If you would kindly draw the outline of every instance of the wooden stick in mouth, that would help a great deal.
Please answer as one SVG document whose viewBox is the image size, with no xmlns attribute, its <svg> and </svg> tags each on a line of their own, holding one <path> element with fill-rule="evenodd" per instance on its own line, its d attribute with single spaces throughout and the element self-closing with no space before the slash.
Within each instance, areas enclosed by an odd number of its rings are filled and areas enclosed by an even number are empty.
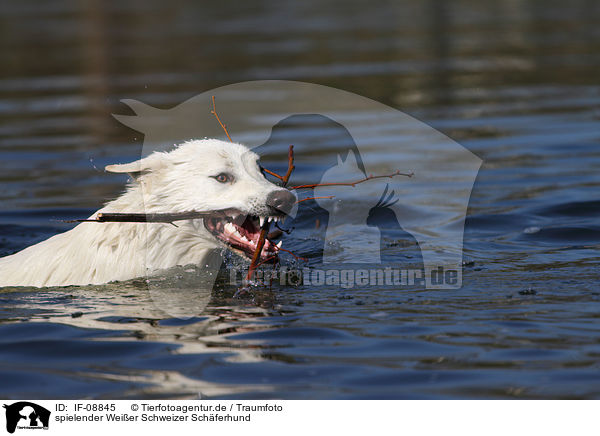
<svg viewBox="0 0 600 436">
<path fill-rule="evenodd" d="M 215 213 L 216 212 L 211 212 L 189 211 L 190 212 L 172 213 L 151 213 L 147 214 L 143 213 L 99 213 L 96 215 L 96 219 L 88 219 L 68 220 L 62 221 L 68 223 L 93 222 L 100 223 L 117 222 L 124 223 L 128 222 L 133 223 L 172 223 L 175 221 L 197 219 L 204 218 Z"/>
<path fill-rule="evenodd" d="M 265 242 L 270 226 L 269 220 L 265 220 L 260 233 L 259 238 L 257 242 L 257 246 L 253 254 L 251 262 L 246 276 L 246 280 L 251 280 L 253 273 L 259 264 L 260 255 L 264 246 Z M 282 187 L 286 187 L 290 177 L 295 167 L 293 161 L 294 163 L 294 158 L 293 145 L 290 145 L 288 152 L 288 169 L 285 175 L 282 177 L 279 176 L 282 182 Z"/>
</svg>

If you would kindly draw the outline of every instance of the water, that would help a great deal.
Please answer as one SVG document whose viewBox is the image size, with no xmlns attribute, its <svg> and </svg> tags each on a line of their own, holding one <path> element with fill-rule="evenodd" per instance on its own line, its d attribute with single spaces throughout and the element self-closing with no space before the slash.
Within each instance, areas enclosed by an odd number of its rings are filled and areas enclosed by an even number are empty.
<svg viewBox="0 0 600 436">
<path fill-rule="evenodd" d="M 9 254 L 71 227 L 58 220 L 86 216 L 122 190 L 123 178 L 100 170 L 107 164 L 134 159 L 141 149 L 144 137 L 111 119 L 110 113 L 128 113 L 120 98 L 134 98 L 165 109 L 215 87 L 246 80 L 283 79 L 310 81 L 351 91 L 396 107 L 448 135 L 484 160 L 471 197 L 465 232 L 463 288 L 455 290 L 282 286 L 241 296 L 223 281 L 216 284 L 207 309 L 186 321 L 157 310 L 143 280 L 98 287 L 0 290 L 0 396 L 14 398 L 499 398 L 598 398 L 600 394 L 599 261 L 600 165 L 599 6 L 593 2 L 388 2 L 367 9 L 358 2 L 332 2 L 327 5 L 261 1 L 227 10 L 215 5 L 194 6 L 176 2 L 133 2 L 129 6 L 61 1 L 45 5 L 23 2 L 10 5 L 0 17 L 2 65 L 0 72 L 0 255 Z M 330 123 L 304 118 L 285 122 L 276 133 L 283 143 L 294 143 L 306 158 L 295 174 L 299 181 L 314 181 L 318 161 L 331 159 L 348 148 Z M 324 210 L 303 208 L 286 245 L 316 265 L 323 246 L 323 230 L 315 228 L 315 219 L 328 220 Z M 413 238 L 381 215 L 382 256 L 409 265 L 421 262 Z M 285 169 L 285 146 L 266 157 L 271 170 Z"/>
</svg>

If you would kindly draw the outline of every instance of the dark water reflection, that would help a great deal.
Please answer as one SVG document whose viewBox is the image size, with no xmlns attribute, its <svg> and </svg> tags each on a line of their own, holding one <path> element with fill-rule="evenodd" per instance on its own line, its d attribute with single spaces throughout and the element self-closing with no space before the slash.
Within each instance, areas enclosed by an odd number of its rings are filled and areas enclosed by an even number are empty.
<svg viewBox="0 0 600 436">
<path fill-rule="evenodd" d="M 584 0 L 568 2 L 503 1 L 489 2 L 385 2 L 367 8 L 360 2 L 305 3 L 258 1 L 227 10 L 215 4 L 195 5 L 182 2 L 18 2 L 5 8 L 0 19 L 0 185 L 0 255 L 11 253 L 70 227 L 56 220 L 85 216 L 122 190 L 123 178 L 102 172 L 104 165 L 139 157 L 143 137 L 112 120 L 110 113 L 129 113 L 118 100 L 131 97 L 165 109 L 214 87 L 245 80 L 284 79 L 311 81 L 352 91 L 394 106 L 437 128 L 485 160 L 472 194 L 466 226 L 464 287 L 456 291 L 279 287 L 234 299 L 235 289 L 223 283 L 215 288 L 207 310 L 188 320 L 169 317 L 157 309 L 142 281 L 98 287 L 33 290 L 7 289 L 0 290 L 0 391 L 1 397 L 138 398 L 239 397 L 250 398 L 598 398 L 600 394 L 600 315 L 598 279 L 600 236 L 600 169 L 599 4 Z M 313 146 L 313 161 L 332 159 L 346 148 L 329 126 L 306 120 L 281 126 L 280 141 Z M 384 217 L 377 222 L 382 234 L 382 256 L 411 264 L 419 261 L 413 239 Z M 322 247 L 323 233 L 314 226 L 314 210 L 302 211 L 288 245 L 315 262 Z M 284 166 L 284 148 L 267 160 L 275 171 Z M 316 167 L 303 167 L 296 174 L 304 180 L 313 180 Z"/>
</svg>

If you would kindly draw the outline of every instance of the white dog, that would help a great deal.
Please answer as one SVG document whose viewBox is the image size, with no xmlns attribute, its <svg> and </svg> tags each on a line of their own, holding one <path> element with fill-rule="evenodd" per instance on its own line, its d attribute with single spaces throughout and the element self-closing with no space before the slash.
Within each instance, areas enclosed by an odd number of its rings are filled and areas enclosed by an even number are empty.
<svg viewBox="0 0 600 436">
<path fill-rule="evenodd" d="M 169 213 L 193 211 L 216 211 L 209 218 L 179 221 L 175 225 L 160 223 L 82 223 L 69 231 L 27 248 L 20 252 L 0 259 L 0 286 L 54 286 L 98 284 L 141 277 L 151 272 L 179 265 L 195 264 L 201 265 L 208 256 L 226 246 L 250 257 L 254 251 L 263 220 L 277 220 L 290 210 L 296 199 L 291 192 L 268 181 L 258 164 L 258 155 L 242 145 L 215 140 L 197 140 L 184 143 L 170 152 L 156 152 L 134 163 L 107 166 L 106 171 L 117 173 L 128 173 L 133 180 L 124 194 L 95 213 L 90 219 L 94 219 L 97 213 Z M 267 240 L 261 256 L 271 255 L 277 248 Z"/>
</svg>

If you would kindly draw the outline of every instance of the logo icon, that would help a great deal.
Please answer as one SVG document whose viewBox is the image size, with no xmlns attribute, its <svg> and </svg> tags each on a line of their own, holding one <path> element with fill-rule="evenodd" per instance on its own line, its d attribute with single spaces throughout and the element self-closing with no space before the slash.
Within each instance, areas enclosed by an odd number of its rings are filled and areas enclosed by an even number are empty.
<svg viewBox="0 0 600 436">
<path fill-rule="evenodd" d="M 9 433 L 14 433 L 16 429 L 48 429 L 50 416 L 51 412 L 45 408 L 34 403 L 22 401 L 9 405 L 2 405 L 6 410 L 6 428 Z"/>
<path fill-rule="evenodd" d="M 237 83 L 205 92 L 169 109 L 159 109 L 135 100 L 122 100 L 134 114 L 113 116 L 123 124 L 144 134 L 142 156 L 149 156 L 153 151 L 169 151 L 173 145 L 195 138 L 224 138 L 222 128 L 209 113 L 213 96 L 220 104 L 221 112 L 234 139 L 256 151 L 274 149 L 273 145 L 295 144 L 298 166 L 304 163 L 326 186 L 316 187 L 313 192 L 318 206 L 328 213 L 324 243 L 322 263 L 329 270 L 357 265 L 382 266 L 384 261 L 394 268 L 408 266 L 407 271 L 417 271 L 428 289 L 456 289 L 462 287 L 462 261 L 464 224 L 471 191 L 482 160 L 434 128 L 400 111 L 365 97 L 334 88 L 309 83 L 267 80 Z M 334 147 L 325 138 L 318 138 L 320 146 L 298 144 L 297 138 L 276 137 L 274 127 L 287 120 L 317 115 L 345 132 L 332 143 L 341 153 L 333 165 L 327 165 L 327 150 Z M 150 292 L 157 305 L 174 316 L 194 316 L 207 303 L 222 260 L 220 256 L 202 266 L 202 289 L 206 297 L 193 310 L 188 304 L 199 299 L 170 289 L 165 293 L 165 282 L 149 283 Z M 388 247 L 414 240 L 420 254 L 410 256 L 412 264 L 404 263 L 398 252 L 392 260 Z M 415 174 L 410 179 L 373 177 L 369 183 L 361 183 L 344 190 L 334 186 L 376 175 L 391 174 L 399 170 Z M 151 272 L 161 251 L 148 248 L 146 252 L 146 268 Z M 144 204 L 155 197 L 142 191 Z M 218 205 L 222 205 L 222 198 L 213 198 Z M 199 286 L 194 284 L 193 292 L 198 293 Z M 399 243 L 398 234 L 405 235 Z"/>
</svg>

